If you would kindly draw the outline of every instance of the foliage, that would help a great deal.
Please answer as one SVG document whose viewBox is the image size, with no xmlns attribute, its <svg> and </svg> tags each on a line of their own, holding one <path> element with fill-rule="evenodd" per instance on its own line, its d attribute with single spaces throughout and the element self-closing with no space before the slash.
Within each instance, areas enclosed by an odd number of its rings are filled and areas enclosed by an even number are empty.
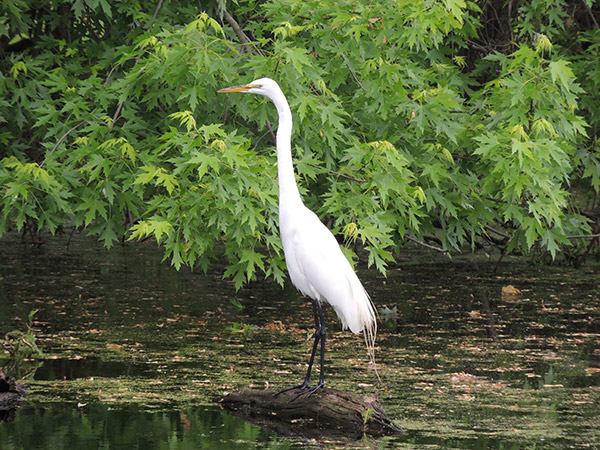
<svg viewBox="0 0 600 450">
<path fill-rule="evenodd" d="M 374 2 L 298 0 L 217 2 L 198 12 L 196 3 L 80 0 L 39 5 L 27 0 L 0 5 L 0 143 L 0 236 L 12 229 L 57 232 L 72 224 L 98 236 L 108 248 L 121 239 L 153 238 L 165 248 L 165 255 L 177 268 L 184 264 L 206 268 L 218 257 L 228 261 L 223 275 L 232 277 L 238 287 L 262 274 L 283 282 L 284 261 L 277 230 L 277 184 L 271 127 L 276 121 L 275 109 L 260 98 L 216 96 L 217 89 L 268 75 L 279 81 L 295 113 L 294 148 L 298 179 L 304 199 L 351 248 L 356 241 L 366 251 L 368 262 L 383 272 L 407 239 L 430 242 L 449 252 L 493 243 L 506 251 L 578 254 L 590 241 L 571 237 L 598 233 L 597 195 L 600 190 L 600 164 L 597 137 L 600 121 L 600 31 L 596 20 L 598 7 L 588 2 L 511 2 L 507 11 L 502 2 L 422 1 Z"/>
<path fill-rule="evenodd" d="M 233 322 L 233 323 L 225 328 L 225 329 L 231 333 L 237 333 L 246 334 L 250 332 L 255 328 L 253 325 L 240 323 L 238 322 Z"/>
<path fill-rule="evenodd" d="M 25 330 L 15 329 L 5 334 L 0 339 L 0 347 L 9 355 L 11 362 L 18 361 L 35 356 L 43 356 L 43 352 L 38 346 L 36 342 L 36 337 L 32 329 L 33 316 L 38 312 L 34 310 L 29 313 L 26 323 L 25 321 Z"/>
</svg>

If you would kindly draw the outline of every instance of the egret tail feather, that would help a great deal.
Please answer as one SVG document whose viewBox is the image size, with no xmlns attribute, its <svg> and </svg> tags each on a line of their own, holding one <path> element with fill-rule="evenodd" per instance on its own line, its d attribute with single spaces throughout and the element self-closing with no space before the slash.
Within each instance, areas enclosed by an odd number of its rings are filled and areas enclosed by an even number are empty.
<svg viewBox="0 0 600 450">
<path fill-rule="evenodd" d="M 369 326 L 366 326 L 363 331 L 364 338 L 366 346 L 369 359 L 372 365 L 377 378 L 380 383 L 382 382 L 378 372 L 376 363 L 375 358 L 375 341 L 377 333 L 377 325 L 376 320 Z"/>
</svg>

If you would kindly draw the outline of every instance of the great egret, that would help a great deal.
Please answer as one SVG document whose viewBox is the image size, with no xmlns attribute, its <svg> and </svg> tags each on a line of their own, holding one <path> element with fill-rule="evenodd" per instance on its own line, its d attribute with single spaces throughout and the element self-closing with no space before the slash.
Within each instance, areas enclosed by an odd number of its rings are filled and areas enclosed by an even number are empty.
<svg viewBox="0 0 600 450">
<path fill-rule="evenodd" d="M 282 390 L 277 393 L 299 388 L 293 400 L 304 394 L 311 395 L 324 385 L 324 359 L 326 330 L 321 304 L 323 300 L 332 305 L 344 328 L 349 328 L 354 334 L 364 332 L 364 337 L 370 359 L 374 366 L 374 344 L 377 330 L 376 313 L 370 298 L 339 246 L 334 236 L 313 211 L 309 210 L 302 202 L 295 179 L 291 149 L 292 117 L 289 105 L 280 87 L 273 79 L 262 78 L 245 85 L 221 89 L 217 93 L 240 92 L 258 94 L 269 98 L 277 109 L 279 120 L 276 139 L 279 191 L 279 227 L 288 271 L 293 283 L 300 292 L 311 299 L 313 308 L 315 327 L 314 342 L 307 372 L 303 383 Z M 318 384 L 310 387 L 309 382 L 313 363 L 319 342 L 320 344 L 320 376 Z"/>
</svg>

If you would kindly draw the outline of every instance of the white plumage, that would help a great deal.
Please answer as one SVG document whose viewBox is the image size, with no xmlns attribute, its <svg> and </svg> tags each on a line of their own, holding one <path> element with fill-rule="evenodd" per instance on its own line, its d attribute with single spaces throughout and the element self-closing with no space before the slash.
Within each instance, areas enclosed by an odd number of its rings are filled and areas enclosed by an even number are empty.
<svg viewBox="0 0 600 450">
<path fill-rule="evenodd" d="M 344 328 L 348 328 L 354 333 L 359 333 L 365 328 L 376 325 L 374 309 L 366 292 L 348 261 L 341 251 L 336 239 L 314 213 L 303 205 L 299 205 L 293 214 L 285 213 L 281 216 L 281 211 L 288 208 L 280 205 L 280 229 L 287 267 L 293 284 L 306 296 L 319 301 L 326 301 L 333 306 Z"/>
<path fill-rule="evenodd" d="M 262 95 L 270 99 L 278 110 L 279 120 L 277 135 L 277 148 L 279 195 L 279 227 L 287 266 L 292 282 L 302 294 L 313 299 L 316 328 L 315 341 L 306 378 L 302 384 L 288 389 L 301 388 L 295 398 L 305 393 L 311 394 L 323 385 L 323 368 L 325 329 L 322 319 L 321 302 L 325 301 L 331 304 L 340 320 L 344 329 L 348 328 L 355 333 L 363 332 L 370 359 L 374 367 L 374 343 L 377 329 L 375 308 L 353 269 L 341 250 L 336 239 L 315 213 L 305 207 L 301 199 L 295 179 L 291 150 L 292 115 L 287 101 L 278 84 L 273 79 L 263 78 L 254 81 L 250 84 L 223 89 L 218 92 L 244 92 Z M 318 385 L 311 388 L 308 384 L 318 341 L 321 341 L 321 377 Z"/>
</svg>

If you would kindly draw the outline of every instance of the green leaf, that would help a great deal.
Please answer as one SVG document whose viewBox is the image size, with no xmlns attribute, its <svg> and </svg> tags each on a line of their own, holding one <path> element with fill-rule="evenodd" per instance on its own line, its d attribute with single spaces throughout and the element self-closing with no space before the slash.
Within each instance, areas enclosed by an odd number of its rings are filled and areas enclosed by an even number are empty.
<svg viewBox="0 0 600 450">
<path fill-rule="evenodd" d="M 169 115 L 170 118 L 174 119 L 179 120 L 180 124 L 186 128 L 188 132 L 196 128 L 196 121 L 194 117 L 192 112 L 187 109 L 186 111 L 176 112 Z M 194 93 L 195 95 L 195 90 Z M 189 97 L 189 92 L 188 95 Z M 194 103 L 195 105 L 195 100 Z"/>
<path fill-rule="evenodd" d="M 551 61 L 549 65 L 551 77 L 553 82 L 556 83 L 557 79 L 558 79 L 564 88 L 568 90 L 570 88 L 571 84 L 575 77 L 573 72 L 568 61 L 564 60 L 560 60 L 556 61 Z"/>
<path fill-rule="evenodd" d="M 199 164 L 197 171 L 199 179 L 202 179 L 205 174 L 211 169 L 217 174 L 220 172 L 220 163 L 219 159 L 213 156 L 202 153 L 197 153 L 189 160 L 189 164 L 197 165 Z"/>
<path fill-rule="evenodd" d="M 168 235 L 172 229 L 171 223 L 165 220 L 149 220 L 148 223 L 148 234 L 153 234 L 157 242 L 161 242 L 162 235 Z"/>
<path fill-rule="evenodd" d="M 180 185 L 174 175 L 168 174 L 161 169 L 159 169 L 155 175 L 157 180 L 157 184 L 165 187 L 170 195 L 174 193 L 172 192 Z"/>
<path fill-rule="evenodd" d="M 158 169 L 153 166 L 145 166 L 141 169 L 145 172 L 137 176 L 135 183 L 136 184 L 147 184 L 154 179 L 154 178 L 160 171 L 160 169 Z"/>
<path fill-rule="evenodd" d="M 446 7 L 461 24 L 463 23 L 463 12 L 466 8 L 466 4 L 464 0 L 445 0 Z"/>
</svg>

